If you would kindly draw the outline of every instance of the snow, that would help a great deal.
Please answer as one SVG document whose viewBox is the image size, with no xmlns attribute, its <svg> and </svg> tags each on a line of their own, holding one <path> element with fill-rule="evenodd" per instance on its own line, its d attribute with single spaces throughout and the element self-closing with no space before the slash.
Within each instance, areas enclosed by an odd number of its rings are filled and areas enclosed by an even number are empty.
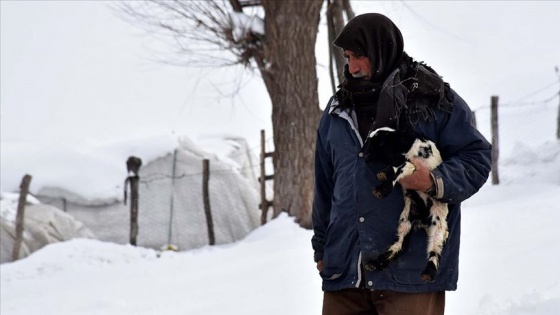
<svg viewBox="0 0 560 315">
<path fill-rule="evenodd" d="M 21 261 L 0 265 L 1 279 L 1 315 L 51 314 L 147 314 L 308 314 L 320 314 L 322 298 L 320 278 L 315 268 L 310 241 L 312 232 L 301 228 L 284 214 L 235 243 L 198 249 L 186 252 L 158 251 L 81 239 L 50 245 Z M 557 267 L 560 232 L 556 225 L 560 217 L 557 206 L 560 202 L 560 185 L 504 186 L 486 185 L 478 194 L 464 204 L 459 286 L 458 291 L 447 293 L 446 313 L 459 315 L 498 314 L 554 315 L 560 307 L 560 271 Z"/>
<path fill-rule="evenodd" d="M 54 188 L 66 190 L 70 199 L 76 199 L 71 194 L 75 194 L 84 198 L 80 203 L 104 203 L 111 199 L 119 201 L 122 197 L 122 184 L 127 175 L 125 162 L 130 155 L 141 157 L 144 165 L 171 152 L 177 148 L 186 149 L 202 158 L 209 158 L 213 157 L 227 163 L 233 168 L 244 166 L 241 161 L 234 161 L 227 155 L 239 147 L 239 143 L 232 140 L 237 138 L 231 135 L 201 137 L 196 142 L 185 135 L 180 136 L 170 135 L 159 135 L 155 136 L 106 142 L 68 142 L 51 143 L 2 141 L 2 158 L 0 162 L 2 169 L 2 191 L 16 191 L 25 172 L 33 176 L 30 187 L 30 192 L 46 194 Z M 245 148 L 249 154 L 254 154 L 249 148 Z M 37 164 L 37 158 L 42 162 Z"/>
<path fill-rule="evenodd" d="M 17 209 L 19 198 L 19 193 L 14 193 L 0 192 L 0 217 L 1 217 L 8 222 L 12 223 L 16 221 Z M 26 198 L 26 203 L 31 204 L 40 204 L 40 201 L 34 197 L 29 194 Z"/>
<path fill-rule="evenodd" d="M 250 16 L 244 13 L 240 12 L 230 12 L 230 19 L 232 26 L 234 39 L 237 41 L 241 40 L 247 36 L 251 34 L 257 34 L 264 35 L 264 22 L 261 17 L 255 16 Z"/>
<path fill-rule="evenodd" d="M 50 245 L 17 262 L 0 265 L 0 313 L 4 315 L 50 314 L 223 314 L 226 308 L 229 314 L 320 314 L 322 296 L 320 278 L 315 269 L 310 241 L 312 232 L 301 228 L 285 215 L 255 230 L 243 239 L 234 243 L 181 252 L 166 251 L 160 252 L 149 249 L 80 239 Z M 501 186 L 486 185 L 463 205 L 462 237 L 458 291 L 447 293 L 446 314 L 463 315 L 553 315 L 560 307 L 560 271 L 557 266 L 560 250 L 560 231 L 556 226 L 560 218 L 560 142 L 549 133 L 541 133 L 543 121 L 554 115 L 556 108 L 550 107 L 540 112 L 540 119 L 525 120 L 528 111 L 515 108 L 502 109 L 509 122 L 501 129 L 505 152 L 500 161 Z M 233 147 L 208 137 L 208 146 L 219 156 L 227 157 Z M 488 117 L 482 111 L 478 117 L 482 132 L 486 134 Z M 522 121 L 525 127 L 523 138 L 516 133 Z M 189 139 L 181 139 L 182 146 L 193 145 Z"/>
<path fill-rule="evenodd" d="M 23 228 L 22 241 L 19 252 L 19 258 L 23 258 L 49 244 L 79 238 L 95 238 L 93 234 L 83 223 L 78 221 L 72 216 L 55 207 L 41 203 L 36 199 L 29 195 L 27 195 L 27 202 L 24 213 L 24 224 Z M 12 256 L 16 235 L 16 228 L 15 224 L 19 194 L 2 193 L 0 204 L 0 263 L 12 261 Z"/>
<path fill-rule="evenodd" d="M 231 165 L 251 165 L 230 156 L 240 138 L 248 139 L 248 151 L 259 153 L 259 129 L 265 129 L 270 136 L 270 102 L 262 82 L 241 75 L 235 70 L 187 70 L 155 64 L 142 55 L 148 40 L 131 32 L 131 26 L 119 21 L 107 7 L 91 1 L 49 2 L 1 2 L 1 159 L 1 191 L 16 192 L 24 173 L 32 174 L 31 193 L 52 185 L 91 199 L 121 198 L 127 156 L 137 155 L 147 162 L 172 152 L 177 147 L 189 147 L 200 156 L 212 156 Z M 355 11 L 361 13 L 375 10 L 389 15 L 403 31 L 408 53 L 438 70 L 476 111 L 478 128 L 490 140 L 489 95 L 500 95 L 500 186 L 487 185 L 463 205 L 459 289 L 447 294 L 446 314 L 469 315 L 552 315 L 560 309 L 559 243 L 560 165 L 560 143 L 555 138 L 558 97 L 543 102 L 559 90 L 553 68 L 558 62 L 560 46 L 554 39 L 560 22 L 557 18 L 560 2 L 508 2 L 506 11 L 502 2 L 355 2 Z M 1 315 L 65 314 L 320 314 L 322 295 L 321 282 L 312 259 L 311 232 L 300 228 L 283 214 L 238 242 L 180 252 L 164 252 L 82 238 L 49 245 L 19 261 L 0 265 L 0 311 Z M 324 35 L 318 38 L 319 98 L 323 107 L 330 96 Z M 3 194 L 1 216 L 13 220 L 16 197 Z M 258 34 L 261 20 L 246 24 L 246 16 L 232 15 L 236 26 L 245 25 Z M 227 92 L 243 87 L 242 93 L 232 95 Z M 521 15 L 524 19 L 523 28 L 516 24 Z"/>
<path fill-rule="evenodd" d="M 168 153 L 178 146 L 177 140 L 172 136 L 159 136 L 145 137 L 141 139 L 132 139 L 108 142 L 61 142 L 55 143 L 6 141 L 2 141 L 2 158 L 0 162 L 2 167 L 2 190 L 11 191 L 18 187 L 24 171 L 33 176 L 30 186 L 30 192 L 36 193 L 45 187 L 58 187 L 82 196 L 88 199 L 100 199 L 117 198 L 122 192 L 121 184 L 127 175 L 125 161 L 131 155 L 136 155 L 140 157 L 146 162 Z"/>
</svg>

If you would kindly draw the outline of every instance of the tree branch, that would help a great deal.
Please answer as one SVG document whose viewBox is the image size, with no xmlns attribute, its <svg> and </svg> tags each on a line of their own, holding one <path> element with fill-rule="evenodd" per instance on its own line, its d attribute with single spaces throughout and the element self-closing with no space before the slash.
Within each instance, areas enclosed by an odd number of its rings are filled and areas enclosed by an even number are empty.
<svg viewBox="0 0 560 315">
<path fill-rule="evenodd" d="M 234 37 L 234 31 L 238 25 L 233 25 L 232 12 L 243 13 L 243 4 L 240 0 L 168 1 L 149 0 L 140 2 L 130 1 L 116 3 L 117 8 L 130 21 L 151 33 L 155 33 L 165 41 L 171 41 L 182 64 L 209 66 L 216 66 L 215 62 L 219 60 L 221 66 L 240 64 L 251 69 L 251 60 L 255 59 L 256 63 L 264 64 L 262 57 L 262 42 L 264 38 L 262 34 L 255 34 L 248 28 L 244 29 L 243 36 Z M 258 18 L 257 13 L 253 13 L 249 18 Z M 255 58 L 261 58 L 258 62 Z"/>
</svg>

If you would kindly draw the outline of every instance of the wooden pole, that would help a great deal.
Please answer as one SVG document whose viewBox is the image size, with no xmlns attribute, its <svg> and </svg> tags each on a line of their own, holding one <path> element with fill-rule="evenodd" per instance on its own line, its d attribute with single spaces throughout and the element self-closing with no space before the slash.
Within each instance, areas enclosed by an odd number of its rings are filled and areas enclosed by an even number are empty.
<svg viewBox="0 0 560 315">
<path fill-rule="evenodd" d="M 560 141 L 560 92 L 558 93 L 559 95 L 559 103 L 558 107 L 557 122 L 557 135 L 556 133 L 557 139 L 559 139 Z"/>
<path fill-rule="evenodd" d="M 264 225 L 267 221 L 267 217 L 268 209 L 273 206 L 271 201 L 267 200 L 266 195 L 266 180 L 271 180 L 275 177 L 272 175 L 266 175 L 265 162 L 265 158 L 274 156 L 272 152 L 266 152 L 265 147 L 265 131 L 261 129 L 261 143 L 260 166 L 260 175 L 259 179 L 261 200 L 259 207 L 261 210 L 261 225 Z"/>
<path fill-rule="evenodd" d="M 16 218 L 16 235 L 12 255 L 12 261 L 18 260 L 21 246 L 23 240 L 24 222 L 24 216 L 25 204 L 27 199 L 27 195 L 29 190 L 29 186 L 32 178 L 31 176 L 26 174 L 23 178 L 20 187 L 20 192 L 18 202 Z"/>
<path fill-rule="evenodd" d="M 126 162 L 127 166 L 127 170 L 129 175 L 126 182 L 130 182 L 131 197 L 130 206 L 131 215 L 130 220 L 130 244 L 136 247 L 137 243 L 137 238 L 139 229 L 138 222 L 138 215 L 139 193 L 139 170 L 142 164 L 142 160 L 139 158 L 134 156 L 130 156 Z M 125 191 L 126 193 L 126 186 Z M 126 196 L 125 201 L 126 203 Z"/>
<path fill-rule="evenodd" d="M 260 188 L 261 202 L 259 206 L 261 210 L 261 225 L 265 224 L 267 220 L 268 205 L 268 201 L 266 199 L 266 192 L 265 169 L 265 153 L 266 155 L 265 146 L 265 131 L 261 129 L 261 143 L 260 166 L 260 175 L 259 180 Z"/>
<path fill-rule="evenodd" d="M 491 119 L 492 141 L 492 185 L 498 185 L 500 181 L 499 178 L 498 159 L 499 161 L 499 128 L 498 121 L 499 123 L 498 116 L 498 104 L 499 96 L 491 96 Z"/>
<path fill-rule="evenodd" d="M 204 158 L 203 163 L 203 196 L 204 208 L 207 222 L 209 242 L 209 245 L 215 245 L 215 237 L 212 217 L 209 198 L 209 160 Z"/>
<path fill-rule="evenodd" d="M 560 141 L 560 90 L 559 92 L 559 103 L 558 107 L 557 122 L 557 135 L 556 133 L 557 139 L 559 139 Z"/>
<path fill-rule="evenodd" d="M 557 129 L 556 136 L 560 141 L 560 89 L 558 93 L 559 99 L 558 109 L 557 118 Z M 559 84 L 560 82 L 560 71 L 557 65 L 555 68 L 555 71 L 559 80 Z"/>
<path fill-rule="evenodd" d="M 176 175 L 177 153 L 177 149 L 175 149 L 173 154 L 172 175 L 171 191 L 170 196 L 170 212 L 169 216 L 168 235 L 167 246 L 171 246 L 172 235 L 172 231 L 174 215 L 174 195 L 175 189 Z"/>
<path fill-rule="evenodd" d="M 139 187 L 138 182 L 139 184 L 139 177 L 137 176 L 130 177 L 131 193 L 131 199 L 130 208 L 131 212 L 130 241 L 130 245 L 137 246 L 137 238 L 139 229 L 138 222 L 138 213 Z"/>
</svg>

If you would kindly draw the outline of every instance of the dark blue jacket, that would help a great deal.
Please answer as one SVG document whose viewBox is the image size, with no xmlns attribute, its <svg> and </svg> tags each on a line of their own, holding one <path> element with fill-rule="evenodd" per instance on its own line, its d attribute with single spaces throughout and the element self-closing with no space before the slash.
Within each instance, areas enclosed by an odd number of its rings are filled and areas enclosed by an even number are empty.
<svg viewBox="0 0 560 315">
<path fill-rule="evenodd" d="M 325 110 L 319 125 L 316 147 L 315 188 L 313 211 L 313 224 L 314 234 L 312 241 L 316 261 L 323 260 L 323 290 L 332 291 L 357 287 L 361 279 L 360 266 L 361 259 L 369 260 L 386 251 L 395 240 L 399 216 L 404 205 L 402 190 L 399 184 L 386 199 L 378 199 L 371 193 L 378 183 L 375 174 L 384 166 L 374 161 L 366 163 L 361 152 L 363 142 L 352 117 L 354 111 L 333 109 L 337 102 L 333 97 Z M 454 91 L 454 107 L 451 113 L 436 110 L 434 122 L 421 121 L 416 124 L 415 131 L 417 135 L 435 142 L 441 153 L 444 162 L 433 173 L 439 186 L 438 199 L 449 204 L 448 226 L 449 236 L 443 251 L 438 275 L 434 283 L 424 283 L 420 276 L 427 262 L 426 244 L 427 236 L 423 229 L 412 230 L 404 244 L 403 252 L 382 271 L 365 272 L 365 283 L 368 289 L 391 290 L 405 292 L 419 292 L 453 290 L 457 289 L 460 236 L 460 203 L 476 193 L 488 178 L 491 164 L 491 145 L 471 124 L 472 113 L 468 106 Z"/>
</svg>

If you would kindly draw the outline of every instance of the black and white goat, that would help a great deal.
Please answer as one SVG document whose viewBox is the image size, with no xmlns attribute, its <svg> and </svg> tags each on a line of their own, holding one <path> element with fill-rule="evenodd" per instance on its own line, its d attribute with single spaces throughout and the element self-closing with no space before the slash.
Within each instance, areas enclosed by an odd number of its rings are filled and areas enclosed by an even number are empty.
<svg viewBox="0 0 560 315">
<path fill-rule="evenodd" d="M 383 269 L 402 251 L 404 239 L 409 233 L 413 226 L 425 229 L 428 238 L 427 245 L 428 262 L 420 278 L 426 282 L 433 282 L 437 274 L 442 251 L 446 240 L 448 236 L 447 221 L 448 208 L 446 203 L 441 202 L 423 192 L 410 190 L 404 190 L 404 207 L 400 215 L 397 232 L 397 241 L 389 247 L 387 251 L 373 260 L 365 262 L 364 268 L 370 271 Z M 442 163 L 440 152 L 432 141 L 416 137 L 387 127 L 383 127 L 371 132 L 368 137 L 369 143 L 366 151 L 369 160 L 377 160 L 388 166 L 377 174 L 377 178 L 383 183 L 375 188 L 374 193 L 378 198 L 384 198 L 392 191 L 394 186 L 399 179 L 410 175 L 415 171 L 415 167 L 411 160 L 420 159 L 430 171 Z"/>
</svg>

